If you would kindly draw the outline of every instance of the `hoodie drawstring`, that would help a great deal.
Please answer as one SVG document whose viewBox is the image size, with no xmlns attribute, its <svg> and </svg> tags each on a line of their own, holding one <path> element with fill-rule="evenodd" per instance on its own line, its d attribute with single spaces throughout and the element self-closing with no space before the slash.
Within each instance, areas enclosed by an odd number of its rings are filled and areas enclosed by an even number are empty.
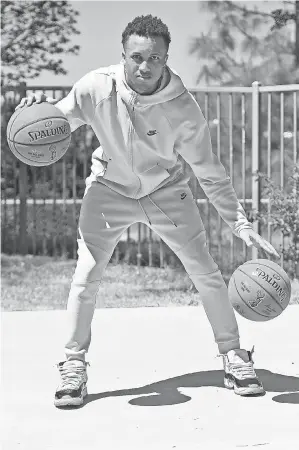
<svg viewBox="0 0 299 450">
<path fill-rule="evenodd" d="M 150 225 L 151 225 L 151 223 L 150 219 L 145 210 L 140 202 L 139 198 L 138 200 L 137 200 L 146 217 Z"/>
<path fill-rule="evenodd" d="M 176 227 L 177 227 L 177 225 L 156 203 L 151 199 L 149 195 L 147 195 L 147 196 L 151 202 L 166 218 Z M 151 222 L 148 215 L 142 205 L 139 199 L 138 198 L 138 202 L 146 217 L 150 225 L 151 225 Z"/>
</svg>

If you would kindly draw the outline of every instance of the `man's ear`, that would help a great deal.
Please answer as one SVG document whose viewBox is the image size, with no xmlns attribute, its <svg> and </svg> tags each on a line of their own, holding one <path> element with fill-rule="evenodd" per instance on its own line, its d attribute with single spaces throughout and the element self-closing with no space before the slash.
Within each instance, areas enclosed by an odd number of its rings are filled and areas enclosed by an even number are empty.
<svg viewBox="0 0 299 450">
<path fill-rule="evenodd" d="M 122 58 L 121 62 L 124 63 L 125 63 L 125 55 L 123 51 L 122 54 Z"/>
<path fill-rule="evenodd" d="M 166 65 L 168 58 L 168 53 L 165 57 L 165 65 Z"/>
</svg>

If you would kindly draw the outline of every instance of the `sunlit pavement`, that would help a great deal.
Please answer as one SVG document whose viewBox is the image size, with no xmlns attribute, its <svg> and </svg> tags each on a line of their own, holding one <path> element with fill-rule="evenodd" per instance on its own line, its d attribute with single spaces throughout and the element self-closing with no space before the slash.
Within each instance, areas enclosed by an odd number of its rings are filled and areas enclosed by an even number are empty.
<svg viewBox="0 0 299 450">
<path fill-rule="evenodd" d="M 265 396 L 252 398 L 240 397 L 223 387 L 222 360 L 216 356 L 217 350 L 210 327 L 202 307 L 143 308 L 133 309 L 97 309 L 94 317 L 92 344 L 88 355 L 89 367 L 88 397 L 83 407 L 69 410 L 56 409 L 53 404 L 54 392 L 59 380 L 55 364 L 63 359 L 65 311 L 18 312 L 2 313 L 2 398 L 4 403 L 2 441 L 2 450 L 150 450 L 240 449 L 289 450 L 298 449 L 299 435 L 299 305 L 289 306 L 281 316 L 269 322 L 253 323 L 238 316 L 243 347 L 250 349 L 255 344 L 255 366 L 267 392 Z"/>
</svg>

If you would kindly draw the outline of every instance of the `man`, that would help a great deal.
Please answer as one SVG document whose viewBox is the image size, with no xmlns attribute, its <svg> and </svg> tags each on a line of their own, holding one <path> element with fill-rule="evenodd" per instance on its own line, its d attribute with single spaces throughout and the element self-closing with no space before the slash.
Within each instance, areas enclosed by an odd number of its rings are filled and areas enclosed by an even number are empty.
<svg viewBox="0 0 299 450">
<path fill-rule="evenodd" d="M 121 64 L 92 71 L 76 83 L 70 93 L 55 105 L 67 116 L 73 130 L 84 124 L 90 124 L 102 145 L 93 153 L 91 175 L 87 178 L 78 227 L 78 259 L 68 299 L 68 337 L 65 347 L 66 360 L 57 364 L 62 378 L 55 395 L 55 406 L 81 405 L 87 393 L 87 377 L 85 357 L 91 341 L 91 326 L 100 280 L 117 243 L 126 229 L 135 222 L 144 222 L 158 234 L 179 257 L 195 286 L 200 292 L 202 301 L 224 364 L 224 385 L 241 395 L 263 394 L 264 390 L 253 369 L 252 352 L 240 348 L 238 327 L 222 275 L 207 249 L 204 227 L 198 209 L 188 185 L 188 178 L 183 169 L 183 159 L 190 165 L 209 199 L 235 234 L 245 241 L 248 246 L 254 245 L 277 257 L 275 249 L 255 232 L 248 221 L 222 165 L 212 151 L 208 126 L 197 103 L 183 84 L 179 76 L 167 66 L 168 50 L 171 39 L 167 26 L 158 18 L 148 15 L 135 18 L 122 33 L 123 57 Z M 56 101 L 43 95 L 24 98 L 19 106 L 30 105 L 35 101 Z"/>
</svg>

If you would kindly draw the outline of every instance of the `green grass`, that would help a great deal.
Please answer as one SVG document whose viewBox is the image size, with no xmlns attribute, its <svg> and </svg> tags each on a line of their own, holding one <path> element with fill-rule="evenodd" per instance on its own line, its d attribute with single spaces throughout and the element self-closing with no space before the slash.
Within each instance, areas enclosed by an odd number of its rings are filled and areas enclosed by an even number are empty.
<svg viewBox="0 0 299 450">
<path fill-rule="evenodd" d="M 55 260 L 49 257 L 35 256 L 1 255 L 2 277 L 2 311 L 64 309 L 65 310 L 72 277 L 76 264 L 75 260 Z M 123 264 L 109 264 L 103 276 L 97 300 L 97 307 L 123 307 L 185 305 L 193 305 L 200 304 L 199 295 L 191 289 L 193 285 L 185 272 L 179 269 L 141 267 L 138 274 L 137 266 Z"/>
<path fill-rule="evenodd" d="M 2 286 L 2 311 L 23 311 L 42 310 L 65 309 L 69 292 L 71 280 L 76 264 L 76 260 L 55 260 L 50 257 L 37 256 L 1 255 Z M 201 304 L 199 294 L 193 290 L 191 281 L 182 269 L 141 267 L 139 273 L 137 266 L 122 264 L 109 264 L 103 276 L 97 300 L 97 307 L 128 307 L 181 306 L 195 306 Z M 291 303 L 299 303 L 299 281 L 294 281 Z"/>
</svg>

